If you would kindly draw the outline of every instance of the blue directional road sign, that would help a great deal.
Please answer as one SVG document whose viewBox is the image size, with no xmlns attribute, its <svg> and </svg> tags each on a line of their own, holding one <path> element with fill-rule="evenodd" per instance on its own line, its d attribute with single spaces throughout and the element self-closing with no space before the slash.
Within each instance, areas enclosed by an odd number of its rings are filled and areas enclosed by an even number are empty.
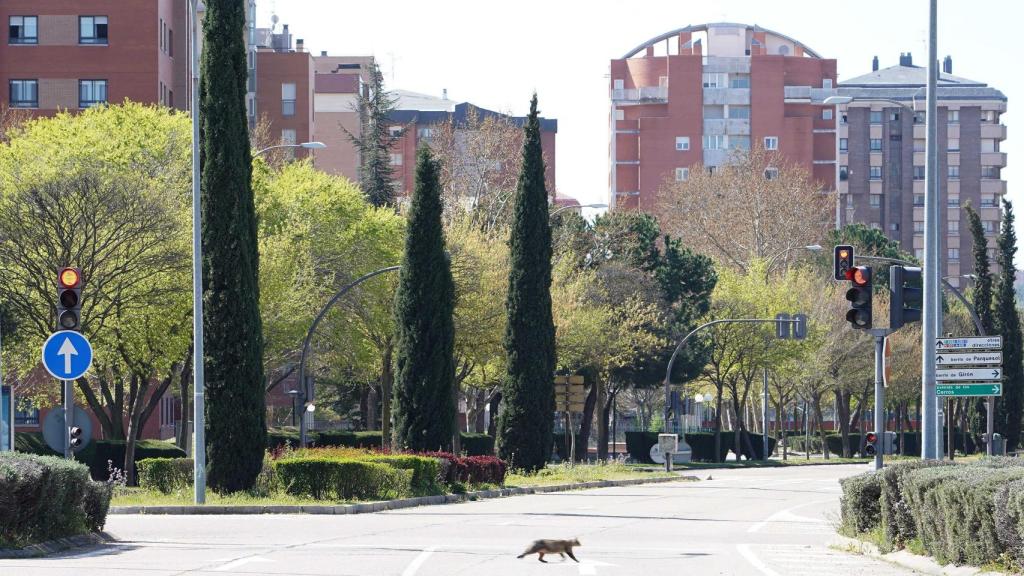
<svg viewBox="0 0 1024 576">
<path fill-rule="evenodd" d="M 91 366 L 93 355 L 92 347 L 86 338 L 78 332 L 72 331 L 58 331 L 51 335 L 44 344 L 42 350 L 42 362 L 47 371 L 56 378 L 62 380 L 74 380 L 85 374 Z"/>
</svg>

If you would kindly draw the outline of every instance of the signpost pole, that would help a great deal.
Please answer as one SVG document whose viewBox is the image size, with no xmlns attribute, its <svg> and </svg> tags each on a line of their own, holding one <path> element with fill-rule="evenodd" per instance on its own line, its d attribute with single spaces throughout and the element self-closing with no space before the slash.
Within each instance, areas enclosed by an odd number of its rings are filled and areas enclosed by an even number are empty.
<svg viewBox="0 0 1024 576">
<path fill-rule="evenodd" d="M 74 412 L 73 389 L 69 380 L 62 380 L 63 392 L 64 426 L 64 457 L 70 460 L 73 456 L 72 449 L 70 443 L 70 429 L 74 424 Z"/>
<path fill-rule="evenodd" d="M 876 334 L 875 339 L 875 399 L 874 422 L 875 433 L 880 442 L 879 448 L 876 452 L 874 464 L 875 470 L 880 470 L 883 466 L 883 461 L 885 426 L 884 408 L 885 402 L 885 392 L 883 384 L 883 364 L 885 336 Z"/>
<path fill-rule="evenodd" d="M 769 460 L 768 419 L 768 404 L 769 400 L 768 385 L 768 369 L 764 367 L 763 376 L 763 392 L 762 415 L 762 421 L 763 459 L 765 461 Z"/>
<path fill-rule="evenodd" d="M 986 409 L 986 430 L 988 442 L 986 444 L 986 452 L 988 456 L 994 455 L 993 445 L 994 446 L 993 438 L 994 434 L 994 419 L 995 397 L 991 396 L 987 398 Z"/>
</svg>

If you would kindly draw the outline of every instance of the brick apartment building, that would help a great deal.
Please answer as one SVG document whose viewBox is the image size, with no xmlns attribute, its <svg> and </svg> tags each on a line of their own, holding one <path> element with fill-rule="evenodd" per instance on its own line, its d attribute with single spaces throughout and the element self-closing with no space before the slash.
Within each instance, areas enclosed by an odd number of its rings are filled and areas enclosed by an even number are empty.
<svg viewBox="0 0 1024 576">
<path fill-rule="evenodd" d="M 840 107 L 840 212 L 842 223 L 861 222 L 877 228 L 922 260 L 924 239 L 925 149 L 925 92 L 927 68 L 914 65 L 910 54 L 901 54 L 899 64 L 879 70 L 877 56 L 870 73 L 839 83 L 839 95 L 853 99 Z M 994 257 L 1001 216 L 1001 200 L 1008 186 L 1000 176 L 1008 158 L 999 149 L 1008 132 L 1000 120 L 1008 101 L 1000 91 L 976 81 L 953 75 L 953 60 L 946 56 L 939 79 L 937 96 L 939 167 L 938 189 L 940 212 L 940 264 L 944 274 L 955 287 L 962 284 L 960 276 L 973 272 L 972 240 L 963 206 L 969 202 L 980 214 L 988 241 L 990 256 Z"/>
<path fill-rule="evenodd" d="M 691 167 L 699 164 L 711 169 L 726 162 L 732 149 L 748 150 L 754 145 L 781 152 L 790 162 L 804 167 L 825 191 L 834 189 L 836 150 L 834 109 L 822 105 L 825 98 L 835 94 L 836 60 L 826 59 L 795 39 L 761 27 L 732 23 L 712 23 L 676 29 L 646 41 L 610 63 L 609 207 L 654 210 L 657 191 L 666 179 L 686 180 Z"/>
</svg>

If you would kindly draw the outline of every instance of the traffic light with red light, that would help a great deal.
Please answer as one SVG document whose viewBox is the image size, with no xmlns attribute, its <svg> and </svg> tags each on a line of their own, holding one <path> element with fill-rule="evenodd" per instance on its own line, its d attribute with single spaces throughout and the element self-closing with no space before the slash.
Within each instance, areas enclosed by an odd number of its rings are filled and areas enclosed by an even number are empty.
<svg viewBox="0 0 1024 576">
<path fill-rule="evenodd" d="M 923 296 L 921 287 L 922 271 L 921 267 L 897 266 L 890 267 L 890 328 L 894 330 L 900 328 L 908 323 L 921 321 Z"/>
<path fill-rule="evenodd" d="M 71 267 L 58 268 L 57 289 L 57 330 L 70 330 L 81 331 L 81 301 L 82 281 L 80 269 Z"/>
<path fill-rule="evenodd" d="M 847 272 L 854 267 L 854 247 L 851 245 L 836 245 L 834 248 L 834 279 L 839 280 L 843 280 L 847 279 Z"/>
<path fill-rule="evenodd" d="M 854 329 L 870 329 L 872 325 L 872 268 L 864 266 L 857 266 L 847 270 L 846 277 L 852 282 L 852 287 L 847 291 L 846 299 L 852 304 L 845 317 Z"/>
<path fill-rule="evenodd" d="M 878 439 L 878 435 L 874 432 L 867 432 L 865 440 L 866 440 L 865 447 L 865 455 L 869 456 L 873 456 L 877 454 L 879 450 Z"/>
</svg>

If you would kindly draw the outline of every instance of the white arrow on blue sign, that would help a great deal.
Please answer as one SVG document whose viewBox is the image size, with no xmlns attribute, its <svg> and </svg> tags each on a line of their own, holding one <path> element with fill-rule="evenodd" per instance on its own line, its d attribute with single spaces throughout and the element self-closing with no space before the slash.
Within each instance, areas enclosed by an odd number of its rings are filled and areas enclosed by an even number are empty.
<svg viewBox="0 0 1024 576">
<path fill-rule="evenodd" d="M 61 380 L 74 380 L 84 375 L 91 366 L 93 355 L 93 350 L 88 340 L 78 332 L 72 331 L 57 331 L 47 339 L 42 348 L 42 361 L 45 369 L 54 377 Z"/>
</svg>

